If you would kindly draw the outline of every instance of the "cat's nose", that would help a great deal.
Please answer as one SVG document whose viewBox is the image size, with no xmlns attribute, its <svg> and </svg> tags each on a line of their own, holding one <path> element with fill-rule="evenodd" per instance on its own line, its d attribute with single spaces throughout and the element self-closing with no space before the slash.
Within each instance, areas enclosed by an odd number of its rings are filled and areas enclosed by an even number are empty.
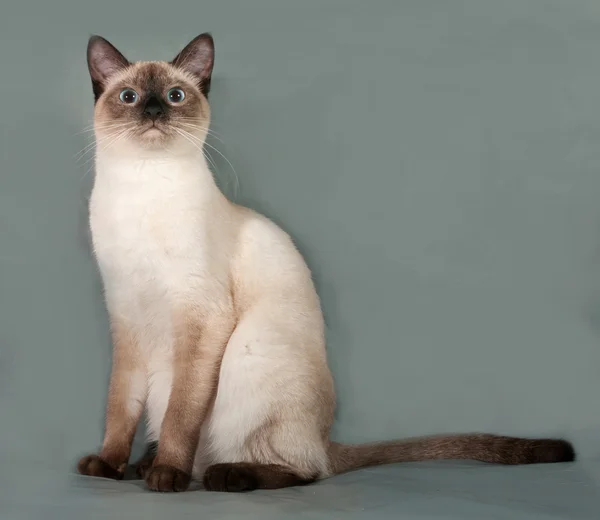
<svg viewBox="0 0 600 520">
<path fill-rule="evenodd" d="M 162 105 L 158 99 L 152 96 L 145 104 L 143 114 L 148 117 L 149 117 L 153 120 L 155 120 L 164 113 Z"/>
</svg>

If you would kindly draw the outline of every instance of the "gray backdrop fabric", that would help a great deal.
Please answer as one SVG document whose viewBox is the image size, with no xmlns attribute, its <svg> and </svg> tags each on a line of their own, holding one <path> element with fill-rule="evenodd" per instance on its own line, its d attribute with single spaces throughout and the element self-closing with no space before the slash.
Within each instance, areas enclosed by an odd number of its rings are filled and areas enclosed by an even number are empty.
<svg viewBox="0 0 600 520">
<path fill-rule="evenodd" d="M 2 518 L 98 518 L 115 508 L 128 518 L 186 514 L 280 518 L 301 514 L 307 518 L 415 515 L 419 518 L 563 518 L 597 518 L 600 450 L 600 8 L 596 0 L 554 0 L 253 1 L 59 0 L 2 4 L 0 15 L 0 508 Z M 571 438 L 581 458 L 577 464 L 512 469 L 459 463 L 410 465 L 359 472 L 304 489 L 237 497 L 191 493 L 177 497 L 149 495 L 139 483 L 111 483 L 72 475 L 78 457 L 101 443 L 106 386 L 110 367 L 110 342 L 99 277 L 87 243 L 86 204 L 92 178 L 90 153 L 76 156 L 91 140 L 82 131 L 92 123 L 92 95 L 84 51 L 90 33 L 103 34 L 131 59 L 170 59 L 196 34 L 211 30 L 216 40 L 216 62 L 212 92 L 213 128 L 221 140 L 209 140 L 228 160 L 209 148 L 220 184 L 234 200 L 264 212 L 291 233 L 313 271 L 327 319 L 329 357 L 340 397 L 334 437 L 350 442 L 453 431 L 487 431 L 515 435 L 556 435 Z"/>
</svg>

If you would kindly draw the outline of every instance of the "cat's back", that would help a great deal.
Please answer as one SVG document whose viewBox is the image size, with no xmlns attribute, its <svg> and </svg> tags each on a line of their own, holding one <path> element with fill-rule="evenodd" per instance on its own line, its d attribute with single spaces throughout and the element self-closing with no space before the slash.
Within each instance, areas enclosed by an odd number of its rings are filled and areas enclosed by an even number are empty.
<svg viewBox="0 0 600 520">
<path fill-rule="evenodd" d="M 232 266 L 232 275 L 237 294 L 250 303 L 259 300 L 277 299 L 279 303 L 296 302 L 305 309 L 314 309 L 318 314 L 320 310 L 318 298 L 312 279 L 311 273 L 303 257 L 296 247 L 290 235 L 274 222 L 265 216 L 249 208 L 233 205 L 233 208 L 237 215 L 237 240 Z"/>
</svg>

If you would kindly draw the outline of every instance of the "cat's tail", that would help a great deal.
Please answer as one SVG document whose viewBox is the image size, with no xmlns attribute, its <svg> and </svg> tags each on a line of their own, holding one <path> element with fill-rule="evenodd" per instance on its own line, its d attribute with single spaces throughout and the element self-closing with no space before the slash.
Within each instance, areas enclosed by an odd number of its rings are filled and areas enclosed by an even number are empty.
<svg viewBox="0 0 600 520">
<path fill-rule="evenodd" d="M 332 475 L 367 467 L 393 463 L 448 459 L 459 460 L 475 460 L 489 463 L 513 465 L 526 464 L 567 462 L 575 460 L 575 452 L 571 443 L 561 439 L 530 439 L 487 434 L 459 434 L 410 439 L 367 444 L 350 445 L 331 442 L 329 450 L 330 471 Z"/>
</svg>

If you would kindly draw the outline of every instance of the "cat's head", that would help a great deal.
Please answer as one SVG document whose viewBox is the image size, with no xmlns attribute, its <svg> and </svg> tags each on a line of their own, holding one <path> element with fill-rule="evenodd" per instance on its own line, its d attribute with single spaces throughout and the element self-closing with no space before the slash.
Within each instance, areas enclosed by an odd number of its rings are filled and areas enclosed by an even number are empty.
<svg viewBox="0 0 600 520">
<path fill-rule="evenodd" d="M 207 97 L 210 87 L 214 58 L 214 45 L 212 37 L 205 33 L 195 38 L 170 62 L 130 62 L 108 41 L 98 36 L 91 37 L 88 44 L 87 57 L 95 100 L 94 124 L 97 143 L 99 147 L 135 150 L 162 150 L 175 147 L 202 147 L 210 121 L 210 111 Z"/>
</svg>

